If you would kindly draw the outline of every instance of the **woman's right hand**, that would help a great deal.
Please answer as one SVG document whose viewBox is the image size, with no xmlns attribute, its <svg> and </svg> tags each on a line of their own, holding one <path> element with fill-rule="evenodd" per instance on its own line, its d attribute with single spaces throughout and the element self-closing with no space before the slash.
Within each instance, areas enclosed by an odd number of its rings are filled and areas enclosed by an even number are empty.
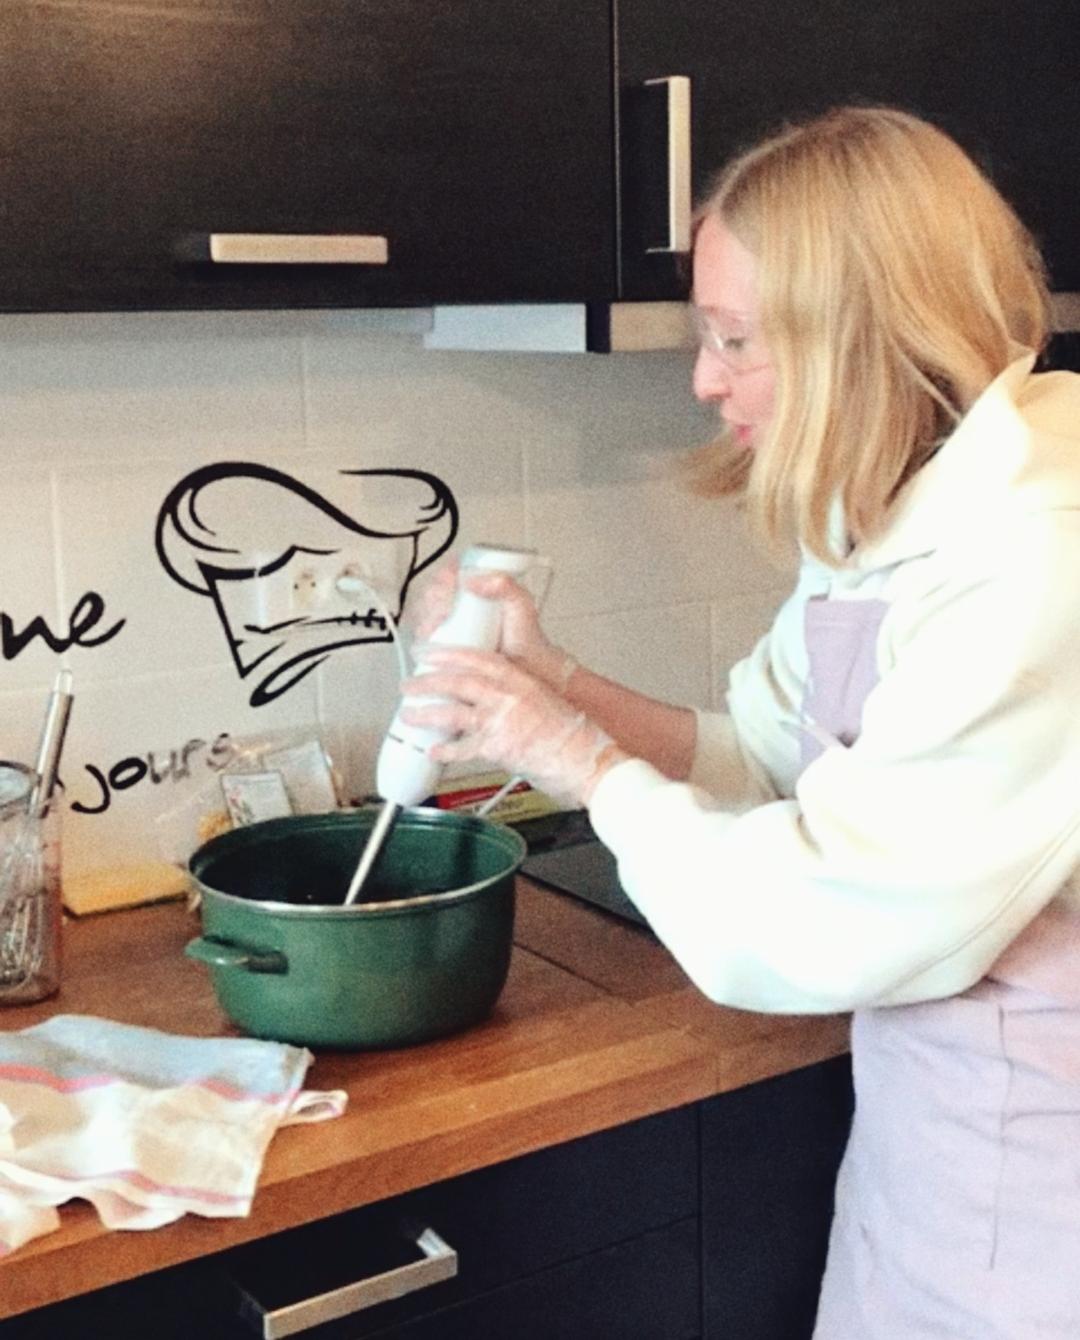
<svg viewBox="0 0 1080 1340">
<path fill-rule="evenodd" d="M 429 748 L 430 757 L 441 762 L 483 762 L 524 778 L 556 800 L 570 805 L 587 804 L 603 773 L 626 757 L 602 728 L 504 654 L 433 645 L 426 651 L 424 672 L 403 682 L 403 718 L 408 724 L 437 730 L 444 738 Z"/>
<path fill-rule="evenodd" d="M 550 643 L 542 629 L 535 601 L 527 590 L 507 574 L 495 572 L 478 572 L 467 578 L 468 588 L 479 595 L 502 602 L 503 612 L 499 651 L 560 694 L 564 692 L 576 663 L 566 652 Z M 414 644 L 426 642 L 449 614 L 454 602 L 460 571 L 458 561 L 454 558 L 442 566 L 427 584 L 412 614 Z"/>
</svg>

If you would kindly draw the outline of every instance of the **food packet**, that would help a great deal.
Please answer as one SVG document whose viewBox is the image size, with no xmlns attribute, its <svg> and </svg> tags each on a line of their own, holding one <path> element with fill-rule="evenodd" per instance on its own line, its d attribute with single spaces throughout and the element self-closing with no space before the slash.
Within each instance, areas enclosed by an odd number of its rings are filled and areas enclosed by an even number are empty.
<svg viewBox="0 0 1080 1340">
<path fill-rule="evenodd" d="M 340 808 L 343 782 L 317 730 L 293 730 L 248 737 L 229 737 L 228 748 L 219 752 L 221 763 L 181 803 L 156 816 L 157 846 L 163 859 L 185 867 L 193 852 L 209 839 L 246 824 L 284 815 L 324 813 Z"/>
</svg>

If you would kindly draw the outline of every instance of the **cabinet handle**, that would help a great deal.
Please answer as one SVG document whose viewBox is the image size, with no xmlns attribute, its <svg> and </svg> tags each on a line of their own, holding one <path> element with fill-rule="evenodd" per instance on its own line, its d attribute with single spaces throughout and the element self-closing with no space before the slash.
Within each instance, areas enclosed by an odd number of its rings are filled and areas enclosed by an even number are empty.
<svg viewBox="0 0 1080 1340">
<path fill-rule="evenodd" d="M 221 264 L 305 265 L 311 264 L 384 265 L 388 263 L 388 240 L 385 236 L 337 234 L 210 233 L 202 238 L 191 258 Z"/>
<path fill-rule="evenodd" d="M 668 242 L 666 246 L 647 248 L 648 254 L 673 254 L 688 253 L 691 247 L 692 201 L 691 166 L 691 82 L 688 76 L 668 76 L 644 81 L 647 86 L 665 85 L 667 93 L 668 185 Z"/>
<path fill-rule="evenodd" d="M 261 1317 L 264 1340 L 277 1340 L 353 1314 L 386 1301 L 404 1296 L 456 1276 L 458 1272 L 458 1254 L 432 1228 L 425 1228 L 414 1240 L 423 1255 L 423 1259 L 274 1310 L 265 1310 L 252 1300 Z"/>
</svg>

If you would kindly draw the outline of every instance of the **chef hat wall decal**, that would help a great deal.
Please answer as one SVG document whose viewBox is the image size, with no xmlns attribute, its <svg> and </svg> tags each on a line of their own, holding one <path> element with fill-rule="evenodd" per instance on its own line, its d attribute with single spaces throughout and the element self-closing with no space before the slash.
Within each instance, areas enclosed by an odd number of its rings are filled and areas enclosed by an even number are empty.
<svg viewBox="0 0 1080 1340">
<path fill-rule="evenodd" d="M 388 617 L 398 621 L 412 580 L 450 547 L 458 528 L 458 506 L 448 486 L 434 475 L 412 469 L 327 471 L 317 486 L 282 471 L 253 462 L 222 462 L 200 468 L 184 477 L 168 494 L 158 514 L 154 543 L 161 563 L 176 583 L 212 602 L 240 678 L 253 681 L 249 699 L 254 708 L 269 703 L 293 687 L 331 656 L 349 647 L 391 640 Z"/>
</svg>

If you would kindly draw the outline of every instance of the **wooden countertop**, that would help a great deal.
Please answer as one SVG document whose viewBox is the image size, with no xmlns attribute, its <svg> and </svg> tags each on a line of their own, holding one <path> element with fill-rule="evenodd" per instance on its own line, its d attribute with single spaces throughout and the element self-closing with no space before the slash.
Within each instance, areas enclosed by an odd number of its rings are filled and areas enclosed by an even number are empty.
<svg viewBox="0 0 1080 1340">
<path fill-rule="evenodd" d="M 347 1113 L 324 1124 L 283 1128 L 271 1142 L 250 1216 L 243 1219 L 187 1219 L 147 1232 L 106 1232 L 88 1203 L 74 1202 L 61 1210 L 61 1227 L 0 1260 L 0 1318 L 133 1277 L 838 1055 L 848 1047 L 846 1016 L 803 1018 L 758 1015 L 714 1006 L 701 996 L 651 935 L 568 898 L 520 881 L 514 955 L 507 985 L 490 1020 L 457 1036 L 414 1048 L 380 1052 L 318 1052 L 305 1086 L 348 1091 Z M 0 1016 L 6 1029 L 25 1028 L 55 1013 L 85 1013 L 189 1035 L 236 1034 L 217 1006 L 205 968 L 183 957 L 182 945 L 198 931 L 197 917 L 177 903 L 93 916 L 66 926 L 64 980 L 59 996 L 38 1006 L 6 1007 Z"/>
</svg>

